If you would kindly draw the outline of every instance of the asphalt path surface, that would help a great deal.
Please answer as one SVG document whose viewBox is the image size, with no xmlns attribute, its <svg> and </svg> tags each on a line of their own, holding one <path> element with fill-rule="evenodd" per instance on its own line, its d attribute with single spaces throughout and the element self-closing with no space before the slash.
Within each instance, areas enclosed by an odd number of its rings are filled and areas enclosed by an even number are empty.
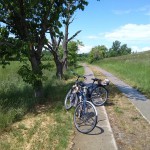
<svg viewBox="0 0 150 150">
<path fill-rule="evenodd" d="M 118 149 L 114 138 L 113 134 L 108 118 L 106 111 L 104 106 L 99 106 L 101 107 L 96 107 L 98 112 L 98 122 L 94 130 L 88 134 L 84 134 L 80 133 L 77 131 L 75 133 L 75 137 L 74 137 L 72 150 L 116 150 Z M 142 94 L 138 91 L 127 84 L 112 74 L 97 66 L 93 66 L 95 69 L 103 74 L 122 92 L 135 107 L 140 113 L 147 121 L 149 124 L 150 122 L 150 99 L 147 98 Z M 84 64 L 83 65 L 85 70 L 85 74 L 87 77 L 87 83 L 90 83 L 92 78 L 94 77 L 93 73 L 88 65 Z"/>
<path fill-rule="evenodd" d="M 118 78 L 116 77 L 112 74 L 108 72 L 103 69 L 99 68 L 100 67 L 95 66 L 95 68 L 98 72 L 99 71 L 105 75 L 103 76 L 105 76 L 120 90 L 132 103 L 135 107 L 140 113 L 148 122 L 150 125 L 150 99 L 146 98 L 145 96 L 135 89 L 133 88 L 129 85 L 122 81 Z"/>
<path fill-rule="evenodd" d="M 104 106 L 98 106 L 100 107 L 96 107 L 98 114 L 98 122 L 94 130 L 87 134 L 83 134 L 79 132 L 76 129 L 75 133 L 75 136 L 72 142 L 73 142 L 72 150 L 116 150 L 118 149 L 113 134 L 108 118 L 106 111 Z M 92 80 L 90 79 L 94 77 L 93 73 L 90 68 L 86 65 L 83 65 L 85 69 L 85 74 L 87 78 L 86 82 L 89 83 L 91 83 Z"/>
</svg>

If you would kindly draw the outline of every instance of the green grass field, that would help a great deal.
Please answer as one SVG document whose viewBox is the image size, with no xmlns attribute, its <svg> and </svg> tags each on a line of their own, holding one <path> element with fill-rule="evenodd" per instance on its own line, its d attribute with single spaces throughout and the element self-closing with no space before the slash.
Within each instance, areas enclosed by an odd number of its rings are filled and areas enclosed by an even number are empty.
<svg viewBox="0 0 150 150">
<path fill-rule="evenodd" d="M 71 86 L 75 79 L 69 72 L 64 75 L 69 80 L 57 80 L 55 76 L 55 68 L 52 68 L 51 71 L 44 71 L 44 75 L 49 79 L 43 82 L 44 88 L 44 97 L 41 101 L 37 101 L 33 96 L 33 90 L 31 86 L 23 82 L 21 78 L 17 73 L 17 71 L 20 65 L 19 62 L 12 62 L 10 66 L 8 66 L 4 69 L 0 68 L 0 129 L 0 149 L 4 150 L 15 149 L 41 149 L 45 150 L 52 149 L 66 149 L 69 143 L 68 142 L 73 130 L 73 116 L 72 111 L 68 111 L 64 110 L 64 99 L 67 92 Z M 79 74 L 83 74 L 83 68 L 79 66 L 76 70 Z"/>
<path fill-rule="evenodd" d="M 146 51 L 148 52 L 142 52 L 140 53 L 127 55 L 118 57 L 114 57 L 105 59 L 98 62 L 95 63 L 108 71 L 112 72 L 113 74 L 118 76 L 122 79 L 136 88 L 140 91 L 147 95 L 149 98 L 150 96 L 150 51 Z"/>
</svg>

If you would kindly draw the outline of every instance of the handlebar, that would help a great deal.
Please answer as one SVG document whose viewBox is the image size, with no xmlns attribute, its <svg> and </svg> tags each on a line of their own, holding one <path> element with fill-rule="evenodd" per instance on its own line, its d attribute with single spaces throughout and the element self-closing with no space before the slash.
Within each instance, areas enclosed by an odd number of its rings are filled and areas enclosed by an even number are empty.
<svg viewBox="0 0 150 150">
<path fill-rule="evenodd" d="M 93 82 L 100 80 L 97 78 L 92 78 L 91 80 L 95 81 Z"/>
<path fill-rule="evenodd" d="M 109 85 L 110 81 L 107 79 L 103 80 L 96 78 L 91 78 L 92 81 L 93 79 L 93 85 L 94 83 L 94 82 L 98 82 L 99 85 L 103 85 L 106 86 L 104 85 Z M 79 82 L 79 78 L 82 78 L 87 79 L 87 77 L 83 75 L 80 75 L 72 71 L 70 72 L 74 74 L 72 75 L 75 75 L 77 77 L 76 82 L 82 86 L 86 85 L 82 82 L 83 81 Z"/>
<path fill-rule="evenodd" d="M 92 82 L 101 81 L 101 79 L 95 78 L 90 79 L 94 81 Z"/>
<path fill-rule="evenodd" d="M 81 78 L 87 79 L 86 76 L 82 75 L 80 75 L 72 71 L 71 71 L 73 74 L 74 75 L 77 77 L 77 81 L 80 77 Z"/>
</svg>

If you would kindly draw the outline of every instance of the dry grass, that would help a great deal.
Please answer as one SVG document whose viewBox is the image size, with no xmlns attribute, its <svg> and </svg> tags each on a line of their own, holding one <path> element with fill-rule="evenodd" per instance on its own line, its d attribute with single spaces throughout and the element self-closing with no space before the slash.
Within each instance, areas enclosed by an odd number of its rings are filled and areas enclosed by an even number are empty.
<svg viewBox="0 0 150 150">
<path fill-rule="evenodd" d="M 69 137 L 73 134 L 72 131 L 72 114 L 62 109 L 57 112 L 55 111 L 50 111 L 53 109 L 51 105 L 45 104 L 47 105 L 41 105 L 37 106 L 37 110 L 36 113 L 30 113 L 25 116 L 22 121 L 14 123 L 14 124 L 4 131 L 0 137 L 0 149 L 3 150 L 10 150 L 8 149 L 15 150 L 49 150 L 62 149 L 66 149 L 67 145 L 68 145 Z"/>
<path fill-rule="evenodd" d="M 150 148 L 150 126 L 148 122 L 144 119 L 129 100 L 120 92 L 118 90 L 113 84 L 110 84 L 109 89 L 109 99 L 106 104 L 106 108 L 109 118 L 110 123 L 117 143 L 118 147 L 119 150 L 149 150 Z M 91 68 L 95 74 L 95 76 L 102 78 L 106 78 L 105 77 L 94 69 L 94 67 L 91 67 Z"/>
</svg>

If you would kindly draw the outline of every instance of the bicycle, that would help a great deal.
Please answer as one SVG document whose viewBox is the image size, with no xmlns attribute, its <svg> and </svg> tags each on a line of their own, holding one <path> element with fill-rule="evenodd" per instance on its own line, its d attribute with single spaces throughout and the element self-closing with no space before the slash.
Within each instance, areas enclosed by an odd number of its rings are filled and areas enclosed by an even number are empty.
<svg viewBox="0 0 150 150">
<path fill-rule="evenodd" d="M 74 123 L 77 130 L 82 133 L 86 133 L 84 134 L 91 132 L 95 127 L 97 123 L 97 111 L 95 107 L 91 102 L 87 101 L 87 94 L 88 88 L 84 82 L 80 81 L 79 82 L 79 78 L 83 78 L 86 79 L 86 77 L 85 76 L 81 76 L 74 73 L 77 77 L 75 83 L 69 91 L 66 97 L 65 102 L 65 107 L 67 110 L 71 108 L 73 106 L 77 108 L 75 108 L 74 117 Z"/>
<path fill-rule="evenodd" d="M 81 100 L 77 105 L 75 109 L 74 116 L 74 123 L 76 128 L 79 132 L 87 134 L 88 133 L 92 131 L 95 127 L 97 123 L 97 111 L 94 105 L 89 101 L 87 101 L 87 89 L 88 89 L 86 85 L 80 83 L 79 85 L 78 83 L 78 87 L 79 87 L 77 92 L 80 100 Z"/>
<path fill-rule="evenodd" d="M 68 92 L 65 98 L 64 105 L 66 110 L 68 110 L 74 106 L 75 107 L 76 107 L 78 103 L 82 101 L 81 98 L 80 96 L 79 98 L 79 92 L 78 94 L 79 89 L 83 84 L 84 86 L 84 82 L 80 81 L 79 82 L 79 78 L 83 78 L 86 79 L 86 77 L 84 76 L 79 75 L 73 72 L 74 75 L 78 77 L 77 78 L 75 82 L 75 83 Z"/>
<path fill-rule="evenodd" d="M 96 106 L 100 106 L 102 105 L 107 101 L 108 97 L 108 91 L 106 87 L 108 84 L 109 86 L 109 80 L 107 79 L 103 80 L 105 81 L 100 80 L 102 79 L 92 78 L 93 82 L 92 84 L 86 85 L 88 87 L 87 92 L 87 96 L 86 94 L 88 101 L 90 101 Z M 75 107 L 76 107 L 78 102 L 81 102 L 81 100 L 80 100 L 77 92 L 78 90 L 78 86 L 79 82 L 80 84 L 82 83 L 83 85 L 83 82 L 78 80 L 80 79 L 78 78 L 82 78 L 86 79 L 86 77 L 84 76 L 78 75 L 78 74 L 73 72 L 74 75 L 78 77 L 77 78 L 74 85 L 72 87 L 67 94 L 65 98 L 65 103 L 64 103 L 66 110 L 68 110 L 74 106 Z M 97 81 L 97 84 L 94 83 Z"/>
<path fill-rule="evenodd" d="M 103 80 L 96 78 L 92 78 L 93 82 L 91 87 L 88 88 L 91 89 L 91 92 L 89 92 L 89 96 L 88 96 L 90 100 L 95 106 L 101 106 L 105 104 L 108 99 L 108 91 L 106 87 L 107 86 L 109 85 L 110 81 L 107 79 Z M 93 84 L 96 82 L 97 82 L 97 84 Z"/>
</svg>

